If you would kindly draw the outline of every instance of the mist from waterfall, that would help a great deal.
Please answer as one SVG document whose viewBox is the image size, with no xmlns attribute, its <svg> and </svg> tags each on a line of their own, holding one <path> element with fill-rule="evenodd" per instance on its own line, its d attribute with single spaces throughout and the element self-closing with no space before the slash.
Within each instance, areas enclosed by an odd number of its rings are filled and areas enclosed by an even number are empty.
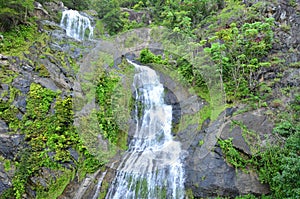
<svg viewBox="0 0 300 199">
<path fill-rule="evenodd" d="M 89 18 L 80 14 L 78 11 L 74 10 L 64 10 L 62 14 L 62 18 L 60 22 L 60 26 L 67 31 L 66 32 L 66 33 L 68 36 L 81 41 L 85 39 L 85 38 L 90 39 L 92 38 L 94 29 L 91 25 L 91 22 Z"/>
<path fill-rule="evenodd" d="M 134 79 L 133 86 L 135 90 L 135 121 L 136 127 L 135 133 L 129 144 L 128 150 L 123 157 L 117 169 L 115 177 L 106 195 L 106 199 L 145 198 L 153 199 L 164 198 L 180 199 L 184 198 L 184 172 L 182 160 L 183 158 L 183 153 L 179 142 L 174 141 L 171 133 L 172 117 L 172 106 L 165 104 L 163 99 L 164 89 L 163 85 L 159 82 L 159 78 L 155 71 L 148 67 L 129 62 L 135 66 L 136 73 Z"/>
</svg>

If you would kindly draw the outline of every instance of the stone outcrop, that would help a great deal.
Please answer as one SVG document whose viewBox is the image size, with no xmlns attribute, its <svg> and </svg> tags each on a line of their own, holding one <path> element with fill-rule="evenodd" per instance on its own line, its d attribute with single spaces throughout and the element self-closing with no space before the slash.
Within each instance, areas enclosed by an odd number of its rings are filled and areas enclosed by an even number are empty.
<svg viewBox="0 0 300 199">
<path fill-rule="evenodd" d="M 262 145 L 266 143 L 262 141 L 269 140 L 269 137 L 264 135 L 270 135 L 272 130 L 272 123 L 266 119 L 265 115 L 257 115 L 257 112 L 250 113 L 252 112 L 234 116 L 228 121 L 224 120 L 224 117 L 220 117 L 207 128 L 199 132 L 197 137 L 195 137 L 194 141 L 188 150 L 188 155 L 186 159 L 186 188 L 192 190 L 194 196 L 202 198 L 221 196 L 226 197 L 232 197 L 247 194 L 261 195 L 269 193 L 269 186 L 259 182 L 257 174 L 251 171 L 246 172 L 235 168 L 227 163 L 223 154 L 217 143 L 217 139 L 225 139 L 232 138 L 234 147 L 246 154 L 250 155 L 252 145 L 249 144 L 244 137 L 243 131 L 239 127 L 235 128 L 231 128 L 231 120 L 241 121 L 248 127 L 252 129 L 261 140 L 258 138 L 256 139 L 263 142 L 256 143 Z M 203 143 L 199 144 L 202 139 Z"/>
</svg>

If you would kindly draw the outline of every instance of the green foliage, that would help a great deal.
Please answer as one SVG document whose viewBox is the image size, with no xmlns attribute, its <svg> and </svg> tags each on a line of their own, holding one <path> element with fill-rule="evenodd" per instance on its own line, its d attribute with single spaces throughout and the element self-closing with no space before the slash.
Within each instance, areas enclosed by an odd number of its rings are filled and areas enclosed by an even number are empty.
<svg viewBox="0 0 300 199">
<path fill-rule="evenodd" d="M 25 134 L 25 138 L 29 146 L 29 147 L 20 152 L 20 159 L 16 165 L 17 168 L 16 173 L 13 179 L 13 188 L 15 197 L 20 199 L 24 192 L 30 177 L 38 174 L 41 167 L 46 167 L 54 170 L 61 169 L 61 163 L 70 163 L 70 161 L 75 161 L 71 156 L 69 150 L 71 148 L 76 149 L 80 152 L 82 159 L 75 163 L 84 168 L 87 172 L 91 172 L 98 168 L 101 164 L 83 147 L 78 135 L 73 126 L 74 114 L 72 110 L 73 107 L 72 98 L 68 97 L 63 98 L 59 97 L 59 93 L 44 88 L 38 84 L 32 83 L 30 89 L 27 100 L 26 112 L 22 119 L 22 125 L 20 125 L 21 132 Z M 53 192 L 60 187 L 60 194 L 63 189 L 71 179 L 70 174 L 74 171 L 63 171 L 67 174 L 55 180 L 54 178 L 50 187 L 38 187 L 39 197 L 44 198 L 47 191 Z M 51 106 L 53 107 L 54 113 L 50 111 Z"/>
<path fill-rule="evenodd" d="M 152 53 L 149 49 L 143 49 L 140 53 L 140 57 L 139 59 L 141 63 L 146 64 L 150 63 L 163 64 L 167 65 L 168 64 L 168 60 L 163 60 L 161 56 L 159 55 L 157 56 Z"/>
<path fill-rule="evenodd" d="M 197 27 L 200 22 L 214 12 L 223 7 L 223 0 L 204 0 L 200 1 L 194 0 L 188 0 L 184 1 L 176 0 L 170 0 L 172 1 L 159 2 L 153 1 L 149 1 L 145 4 L 154 8 L 154 14 L 157 23 L 161 24 L 160 21 L 162 21 L 162 25 L 166 26 L 175 32 L 179 32 L 182 34 L 193 35 L 193 28 Z"/>
<path fill-rule="evenodd" d="M 28 23 L 29 16 L 28 18 L 28 16 L 30 11 L 32 11 L 34 7 L 33 2 L 35 1 L 31 0 L 22 1 L 18 0 L 16 1 L 14 0 L 1 0 L 0 3 L 0 19 L 1 17 L 0 26 L 0 32 L 4 32 L 9 30 L 15 27 L 20 24 L 24 24 Z"/>
<path fill-rule="evenodd" d="M 106 25 L 107 30 L 110 34 L 114 34 L 122 31 L 143 26 L 145 24 L 140 24 L 135 21 L 129 21 L 127 14 L 121 13 L 121 7 L 134 8 L 132 9 L 146 11 L 151 13 L 154 24 L 163 25 L 171 29 L 174 33 L 178 33 L 185 34 L 191 36 L 194 34 L 192 29 L 197 27 L 198 23 L 205 18 L 219 9 L 223 7 L 223 0 L 204 0 L 200 1 L 192 0 L 182 1 L 178 0 L 164 1 L 142 0 L 136 0 L 132 1 L 126 0 L 119 1 L 113 0 L 114 1 L 104 0 L 92 0 L 92 7 L 96 8 L 98 15 L 103 21 Z"/>
<path fill-rule="evenodd" d="M 10 86 L 8 94 L 9 96 L 9 100 L 7 101 L 0 99 L 0 118 L 7 123 L 10 131 L 16 131 L 19 129 L 20 125 L 20 120 L 15 116 L 19 113 L 18 109 L 11 103 L 15 100 L 15 97 L 20 94 L 20 92 L 17 88 L 11 87 Z M 3 95 L 2 97 L 4 97 Z"/>
<path fill-rule="evenodd" d="M 99 106 L 99 110 L 97 114 L 99 125 L 102 135 L 112 143 L 116 144 L 119 131 L 119 126 L 115 123 L 113 115 L 114 117 L 114 115 L 112 107 L 112 97 L 113 93 L 116 88 L 118 81 L 119 83 L 119 78 L 117 77 L 111 77 L 105 73 L 101 73 L 97 80 L 96 95 L 96 99 Z"/>
<path fill-rule="evenodd" d="M 185 194 L 187 199 L 194 199 L 194 197 L 192 189 L 188 189 L 188 191 L 187 189 Z"/>
<path fill-rule="evenodd" d="M 300 126 L 295 125 L 289 121 L 284 121 L 280 123 L 276 125 L 276 126 L 273 130 L 274 133 L 278 133 L 280 135 L 284 137 L 288 137 L 298 131 L 300 131 Z"/>
<path fill-rule="evenodd" d="M 6 172 L 10 171 L 11 167 L 11 161 L 9 160 L 4 160 L 4 169 Z"/>
<path fill-rule="evenodd" d="M 247 194 L 247 195 L 235 197 L 235 199 L 255 199 L 258 197 L 255 197 L 255 196 L 251 194 Z"/>
<path fill-rule="evenodd" d="M 116 8 L 108 12 L 103 18 L 103 22 L 107 25 L 105 26 L 109 33 L 109 34 L 113 35 L 121 31 L 124 25 L 124 22 L 122 21 L 122 17 L 120 8 Z"/>
<path fill-rule="evenodd" d="M 64 5 L 71 9 L 80 10 L 84 10 L 89 8 L 90 0 L 63 0 L 61 1 L 65 4 Z"/>
<path fill-rule="evenodd" d="M 291 118 L 286 118 L 282 121 L 278 123 L 274 129 L 274 133 L 277 133 L 281 136 L 285 137 L 286 141 L 283 143 L 283 146 L 275 146 L 269 147 L 264 151 L 258 155 L 257 162 L 256 161 L 257 166 L 260 176 L 259 176 L 261 181 L 269 184 L 272 191 L 272 195 L 276 198 L 296 198 L 299 196 L 300 192 L 299 188 L 300 184 L 299 180 L 295 180 L 300 178 L 300 173 L 299 169 L 300 165 L 300 157 L 299 159 L 300 151 L 300 126 L 298 117 L 289 117 Z M 289 106 L 291 115 L 295 114 L 299 116 L 299 95 L 297 95 Z"/>
<path fill-rule="evenodd" d="M 1 51 L 9 54 L 10 55 L 15 55 L 20 53 L 20 52 L 25 50 L 28 46 L 27 44 L 31 42 L 35 39 L 36 31 L 36 26 L 20 25 L 15 27 L 9 31 L 3 33 L 4 38 L 2 42 L 1 40 L 0 46 Z"/>
<path fill-rule="evenodd" d="M 232 138 L 225 140 L 220 139 L 218 140 L 218 144 L 219 144 L 222 151 L 225 155 L 226 161 L 232 165 L 236 168 L 240 168 L 244 169 L 247 165 L 248 163 L 249 165 L 249 160 L 245 157 L 243 157 L 241 153 L 236 149 L 234 147 L 232 143 Z"/>
<path fill-rule="evenodd" d="M 238 99 L 246 97 L 257 87 L 257 81 L 254 77 L 259 68 L 265 67 L 269 67 L 271 63 L 261 61 L 263 57 L 265 57 L 272 46 L 273 36 L 272 26 L 274 20 L 269 18 L 263 22 L 247 23 L 242 25 L 239 29 L 236 24 L 232 23 L 229 28 L 225 28 L 217 32 L 215 36 L 211 38 L 207 42 L 211 43 L 211 47 L 206 47 L 204 50 L 211 55 L 211 57 L 217 66 L 220 73 L 221 73 L 225 86 L 225 90 L 229 99 L 234 98 Z M 223 42 L 214 42 L 217 40 L 221 40 Z"/>
<path fill-rule="evenodd" d="M 13 70 L 8 70 L 6 66 L 1 65 L 0 68 L 0 82 L 6 84 L 8 84 L 12 82 L 14 78 L 18 77 L 17 76 L 16 72 L 12 71 Z"/>
<path fill-rule="evenodd" d="M 49 72 L 45 66 L 46 65 L 41 64 L 37 66 L 36 66 L 35 70 L 39 72 L 39 76 L 42 77 L 50 77 L 50 73 Z"/>
<path fill-rule="evenodd" d="M 66 187 L 69 183 L 74 178 L 75 174 L 75 170 L 74 170 L 63 169 L 58 171 L 62 173 L 57 175 L 59 175 L 60 176 L 55 179 L 52 179 L 51 184 L 50 184 L 48 189 L 47 190 L 39 189 L 37 191 L 36 199 L 46 199 L 44 198 L 51 199 L 55 199 L 59 197 L 63 192 Z"/>
<path fill-rule="evenodd" d="M 269 184 L 272 191 L 272 195 L 276 198 L 297 198 L 297 195 L 299 195 L 299 184 L 298 180 L 300 176 L 299 167 L 300 162 L 299 158 L 299 154 L 295 154 L 295 153 L 291 148 L 286 145 L 284 148 L 274 146 L 268 149 L 260 154 L 260 158 L 258 161 L 258 167 L 260 180 L 265 183 Z M 299 144 L 299 132 L 297 140 Z M 293 140 L 296 138 L 292 138 Z"/>
</svg>

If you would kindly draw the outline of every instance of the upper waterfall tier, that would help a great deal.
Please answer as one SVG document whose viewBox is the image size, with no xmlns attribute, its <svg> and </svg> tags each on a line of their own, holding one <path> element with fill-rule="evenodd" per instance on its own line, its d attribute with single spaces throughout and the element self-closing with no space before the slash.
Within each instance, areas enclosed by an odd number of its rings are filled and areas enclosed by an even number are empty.
<svg viewBox="0 0 300 199">
<path fill-rule="evenodd" d="M 73 38 L 81 41 L 85 39 L 86 38 L 91 39 L 93 35 L 93 28 L 91 25 L 90 19 L 88 17 L 81 15 L 78 11 L 74 10 L 64 10 L 62 14 L 62 18 L 60 24 L 60 26 L 66 30 L 66 34 L 71 37 Z"/>
</svg>

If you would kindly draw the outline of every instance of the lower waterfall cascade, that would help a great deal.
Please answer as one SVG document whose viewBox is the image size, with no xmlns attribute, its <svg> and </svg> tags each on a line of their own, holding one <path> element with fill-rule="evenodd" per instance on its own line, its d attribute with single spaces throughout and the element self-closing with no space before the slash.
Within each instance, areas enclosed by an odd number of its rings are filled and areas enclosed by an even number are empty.
<svg viewBox="0 0 300 199">
<path fill-rule="evenodd" d="M 136 73 L 134 77 L 133 87 L 135 91 L 135 103 L 134 118 L 136 126 L 134 135 L 129 144 L 128 149 L 125 153 L 117 169 L 115 178 L 113 180 L 106 195 L 106 199 L 133 198 L 148 198 L 150 199 L 163 198 L 184 199 L 184 172 L 182 160 L 184 156 L 179 142 L 173 140 L 171 133 L 172 117 L 172 106 L 165 104 L 163 99 L 164 89 L 163 85 L 159 82 L 159 78 L 155 71 L 148 67 L 139 65 L 130 61 L 127 62 L 135 66 Z M 139 113 L 142 109 L 143 114 L 139 117 Z"/>
</svg>

